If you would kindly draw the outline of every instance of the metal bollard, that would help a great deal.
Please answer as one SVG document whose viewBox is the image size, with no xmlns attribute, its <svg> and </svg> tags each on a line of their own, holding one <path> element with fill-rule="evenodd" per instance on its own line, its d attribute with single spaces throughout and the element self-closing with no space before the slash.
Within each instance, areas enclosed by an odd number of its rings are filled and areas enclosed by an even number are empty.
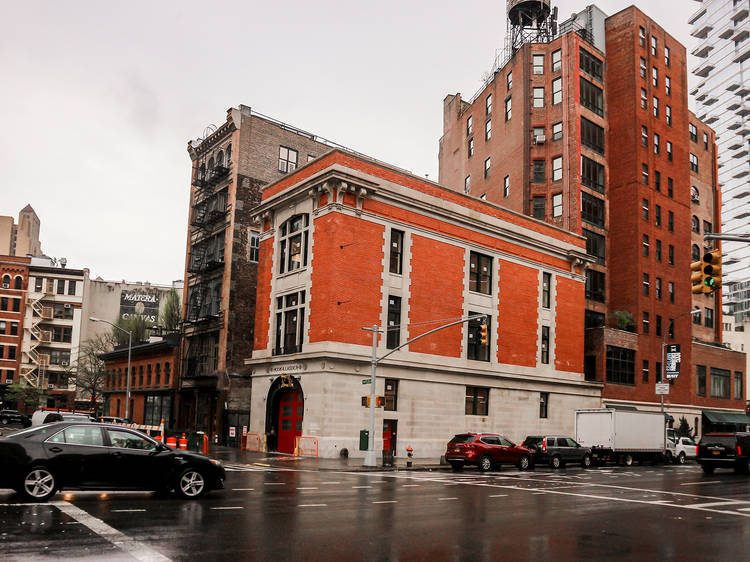
<svg viewBox="0 0 750 562">
<path fill-rule="evenodd" d="M 407 462 L 406 464 L 407 468 L 412 468 L 412 466 L 413 448 L 409 445 L 406 449 L 407 453 Z"/>
</svg>

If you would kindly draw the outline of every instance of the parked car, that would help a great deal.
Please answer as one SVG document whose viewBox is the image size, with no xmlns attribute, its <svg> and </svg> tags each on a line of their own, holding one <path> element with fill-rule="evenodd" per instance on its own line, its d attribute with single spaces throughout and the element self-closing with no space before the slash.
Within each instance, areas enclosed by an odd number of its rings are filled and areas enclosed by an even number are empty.
<svg viewBox="0 0 750 562">
<path fill-rule="evenodd" d="M 543 464 L 548 464 L 556 469 L 564 467 L 567 463 L 572 462 L 580 463 L 585 468 L 590 467 L 592 462 L 591 451 L 590 447 L 583 447 L 570 437 L 564 436 L 527 436 L 522 445 L 532 452 L 534 465 Z"/>
<path fill-rule="evenodd" d="M 60 411 L 42 410 L 38 410 L 33 413 L 31 420 L 31 425 L 36 426 L 49 423 L 53 423 L 63 421 L 96 421 L 89 414 L 78 412 Z"/>
<path fill-rule="evenodd" d="M 58 422 L 24 430 L 0 439 L 0 488 L 12 488 L 30 499 L 45 501 L 62 489 L 73 488 L 89 490 L 106 489 L 123 489 L 163 491 L 173 490 L 184 498 L 198 498 L 209 490 L 222 488 L 226 473 L 220 462 L 200 454 L 183 450 L 174 450 L 135 430 L 121 426 L 91 422 Z"/>
<path fill-rule="evenodd" d="M 685 464 L 688 459 L 695 459 L 697 455 L 697 445 L 694 440 L 688 437 L 676 437 L 676 441 L 674 446 L 673 461 L 674 463 Z"/>
<path fill-rule="evenodd" d="M 519 446 L 501 435 L 484 433 L 467 433 L 456 435 L 449 441 L 445 455 L 446 461 L 450 463 L 454 470 L 459 470 L 468 465 L 477 465 L 481 471 L 487 471 L 494 467 L 498 467 L 502 464 L 514 464 L 521 470 L 528 470 L 532 465 L 532 458 L 531 453 L 528 449 Z"/>
<path fill-rule="evenodd" d="M 750 453 L 750 433 L 742 432 L 740 433 L 708 433 L 703 435 L 697 447 L 697 461 L 705 474 L 712 474 L 716 468 L 733 468 L 735 472 L 748 474 Z"/>
<path fill-rule="evenodd" d="M 28 428 L 31 424 L 31 420 L 29 416 L 17 410 L 4 409 L 6 410 L 0 410 L 0 424 L 5 425 L 14 424 L 18 424 Z"/>
<path fill-rule="evenodd" d="M 125 424 L 129 422 L 123 418 L 111 416 L 101 416 L 96 420 L 103 423 Z"/>
</svg>

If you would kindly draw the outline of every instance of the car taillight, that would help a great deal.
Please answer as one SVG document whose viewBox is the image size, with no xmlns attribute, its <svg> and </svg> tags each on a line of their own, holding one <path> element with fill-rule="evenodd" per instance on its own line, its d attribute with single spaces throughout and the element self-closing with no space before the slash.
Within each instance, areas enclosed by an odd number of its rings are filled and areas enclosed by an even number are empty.
<svg viewBox="0 0 750 562">
<path fill-rule="evenodd" d="M 696 445 L 696 448 L 695 453 L 697 457 L 699 450 L 699 446 Z"/>
<path fill-rule="evenodd" d="M 547 443 L 546 438 L 543 438 L 542 445 L 542 452 L 545 452 L 546 454 L 547 448 Z"/>
<path fill-rule="evenodd" d="M 741 456 L 742 455 L 741 448 L 738 444 L 737 446 L 737 456 Z"/>
</svg>

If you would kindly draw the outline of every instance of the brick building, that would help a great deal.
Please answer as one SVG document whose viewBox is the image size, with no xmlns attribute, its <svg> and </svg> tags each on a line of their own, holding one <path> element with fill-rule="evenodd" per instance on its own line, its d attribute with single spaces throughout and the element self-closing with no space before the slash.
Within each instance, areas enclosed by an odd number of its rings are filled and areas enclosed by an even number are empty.
<svg viewBox="0 0 750 562">
<path fill-rule="evenodd" d="M 188 142 L 188 150 L 192 163 L 189 223 L 188 228 L 184 290 L 184 314 L 180 390 L 182 394 L 180 410 L 177 415 L 181 427 L 205 431 L 225 441 L 230 440 L 226 427 L 248 425 L 250 389 L 243 362 L 251 354 L 254 329 L 256 278 L 258 247 L 258 227 L 251 217 L 252 210 L 260 201 L 260 189 L 329 150 L 328 142 L 316 136 L 254 112 L 247 105 L 227 110 L 227 120 L 218 128 L 208 127 L 204 138 Z"/>
<path fill-rule="evenodd" d="M 21 378 L 21 353 L 24 331 L 24 320 L 26 309 L 26 292 L 28 288 L 30 257 L 0 256 L 0 389 L 7 385 L 20 382 Z"/>
<path fill-rule="evenodd" d="M 681 345 L 681 373 L 666 398 L 667 411 L 675 417 L 685 416 L 691 425 L 699 417 L 698 431 L 712 421 L 702 414 L 709 409 L 734 415 L 744 411 L 743 396 L 734 396 L 734 389 L 742 390 L 742 383 L 726 383 L 726 378 L 743 380 L 744 358 L 721 345 L 721 294 L 691 296 L 690 267 L 694 244 L 703 247 L 700 232 L 720 230 L 720 198 L 716 176 L 715 134 L 687 110 L 686 48 L 633 5 L 608 18 L 593 5 L 559 25 L 559 33 L 516 45 L 501 59 L 483 88 L 467 103 L 458 93 L 444 99 L 444 133 L 440 141 L 439 183 L 551 223 L 585 237 L 589 255 L 595 262 L 586 268 L 586 377 L 604 383 L 604 404 L 651 409 L 660 407 L 653 385 L 662 378 L 662 344 Z M 615 325 L 613 314 L 618 311 L 629 313 L 636 326 Z M 701 307 L 701 324 L 692 324 L 690 313 L 693 307 Z M 716 390 L 705 377 L 704 372 L 716 372 Z M 701 227 L 690 235 L 695 216 Z M 692 199 L 691 187 L 701 194 L 697 202 Z"/>
<path fill-rule="evenodd" d="M 373 335 L 363 327 L 387 326 L 387 332 L 378 338 L 378 357 L 439 325 L 476 314 L 488 314 L 488 342 L 482 344 L 480 319 L 456 325 L 409 344 L 378 365 L 376 393 L 385 397 L 385 407 L 376 411 L 384 433 L 376 435 L 376 447 L 402 455 L 408 444 L 421 456 L 439 456 L 453 433 L 464 431 L 500 431 L 517 441 L 536 431 L 573 432 L 573 409 L 599 406 L 601 383 L 585 381 L 582 367 L 585 240 L 574 233 L 441 186 L 393 167 L 337 149 L 265 188 L 257 214 L 261 221 L 254 355 L 245 362 L 252 370 L 251 436 L 267 436 L 269 449 L 291 453 L 299 435 L 316 444 L 320 456 L 359 455 L 359 430 L 368 427 L 368 412 L 359 399 L 370 390 L 361 381 L 369 375 Z"/>
</svg>

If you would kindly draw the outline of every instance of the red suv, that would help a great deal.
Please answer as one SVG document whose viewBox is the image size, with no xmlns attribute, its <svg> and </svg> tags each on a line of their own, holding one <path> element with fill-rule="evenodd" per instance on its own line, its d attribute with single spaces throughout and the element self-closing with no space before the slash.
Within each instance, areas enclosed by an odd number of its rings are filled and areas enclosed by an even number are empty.
<svg viewBox="0 0 750 562">
<path fill-rule="evenodd" d="M 445 458 L 450 463 L 454 470 L 460 470 L 466 465 L 477 465 L 481 471 L 487 471 L 496 466 L 503 464 L 514 464 L 521 470 L 528 470 L 532 464 L 532 454 L 530 450 L 515 444 L 501 435 L 482 433 L 466 433 L 454 436 L 448 443 Z"/>
</svg>

